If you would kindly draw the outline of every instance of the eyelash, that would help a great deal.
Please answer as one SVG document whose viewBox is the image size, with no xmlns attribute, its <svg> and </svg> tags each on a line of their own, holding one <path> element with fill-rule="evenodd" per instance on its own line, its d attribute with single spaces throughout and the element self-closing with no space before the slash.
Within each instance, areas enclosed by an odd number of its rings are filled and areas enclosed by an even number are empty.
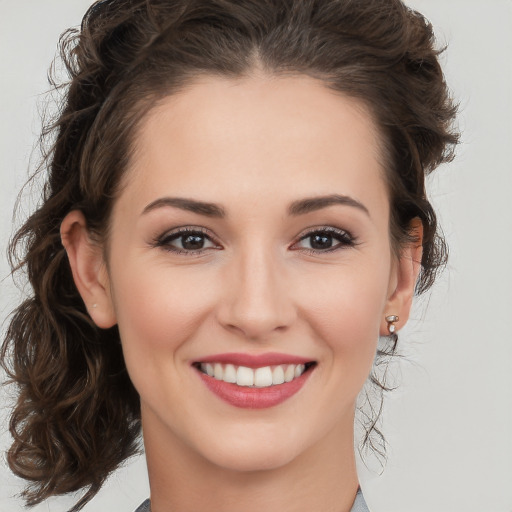
<svg viewBox="0 0 512 512">
<path fill-rule="evenodd" d="M 299 239 L 294 245 L 315 235 L 322 234 L 326 234 L 334 239 L 338 239 L 339 243 L 325 250 L 302 248 L 293 250 L 300 250 L 308 254 L 315 255 L 329 253 L 347 248 L 354 247 L 357 243 L 356 238 L 351 234 L 348 231 L 329 226 L 317 228 L 308 231 L 299 236 Z"/>
<path fill-rule="evenodd" d="M 208 230 L 198 227 L 177 228 L 178 229 L 169 233 L 166 233 L 153 241 L 152 246 L 162 248 L 167 251 L 180 255 L 191 256 L 196 256 L 201 254 L 212 247 L 193 250 L 185 250 L 177 248 L 171 246 L 170 243 L 187 235 L 198 235 L 209 239 L 212 243 L 216 245 L 215 250 L 222 247 L 215 242 Z M 294 250 L 299 250 L 308 254 L 315 255 L 334 252 L 349 247 L 353 247 L 357 244 L 357 240 L 347 231 L 329 226 L 325 227 L 316 228 L 300 235 L 299 240 L 292 245 L 295 245 L 315 235 L 323 234 L 338 240 L 338 244 L 324 250 L 307 248 L 291 249 Z"/>
<path fill-rule="evenodd" d="M 185 250 L 173 247 L 169 244 L 173 241 L 177 240 L 187 235 L 198 235 L 209 239 L 218 247 L 220 246 L 214 242 L 213 238 L 206 229 L 198 227 L 187 227 L 185 228 L 178 228 L 174 231 L 166 233 L 154 240 L 152 246 L 162 248 L 167 251 L 180 255 L 194 256 L 202 253 L 209 248 L 205 248 L 196 250 Z"/>
</svg>

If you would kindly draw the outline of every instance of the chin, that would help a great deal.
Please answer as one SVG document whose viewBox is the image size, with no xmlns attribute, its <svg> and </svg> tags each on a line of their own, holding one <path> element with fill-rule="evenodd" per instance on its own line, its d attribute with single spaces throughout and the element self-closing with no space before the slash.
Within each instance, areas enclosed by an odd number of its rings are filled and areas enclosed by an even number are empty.
<svg viewBox="0 0 512 512">
<path fill-rule="evenodd" d="M 267 471 L 280 468 L 288 464 L 298 456 L 298 450 L 286 449 L 281 445 L 279 449 L 267 448 L 263 448 L 258 445 L 244 447 L 231 447 L 216 453 L 209 454 L 210 461 L 217 466 L 229 471 L 240 472 L 248 472 Z"/>
<path fill-rule="evenodd" d="M 239 423 L 236 429 L 228 428 L 220 435 L 213 436 L 205 431 L 202 436 L 194 436 L 192 449 L 204 459 L 215 466 L 231 471 L 240 472 L 262 471 L 276 469 L 284 466 L 294 460 L 303 450 L 303 443 L 290 434 L 289 429 L 275 428 L 267 428 L 260 424 L 256 429 L 254 425 Z"/>
</svg>

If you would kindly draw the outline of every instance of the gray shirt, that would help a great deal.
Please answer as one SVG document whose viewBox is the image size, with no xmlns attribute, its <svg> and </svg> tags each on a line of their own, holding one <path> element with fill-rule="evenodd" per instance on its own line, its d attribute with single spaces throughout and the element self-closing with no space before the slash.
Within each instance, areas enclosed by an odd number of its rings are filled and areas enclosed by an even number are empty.
<svg viewBox="0 0 512 512">
<path fill-rule="evenodd" d="M 362 494 L 361 489 L 359 489 L 356 496 L 350 512 L 370 512 L 366 504 Z M 151 512 L 150 504 L 150 500 L 148 499 L 134 512 Z"/>
</svg>

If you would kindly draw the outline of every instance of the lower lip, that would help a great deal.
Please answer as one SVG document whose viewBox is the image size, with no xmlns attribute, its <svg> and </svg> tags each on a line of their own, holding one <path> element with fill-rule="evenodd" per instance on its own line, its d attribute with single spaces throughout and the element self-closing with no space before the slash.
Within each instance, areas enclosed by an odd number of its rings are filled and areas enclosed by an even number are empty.
<svg viewBox="0 0 512 512">
<path fill-rule="evenodd" d="M 236 407 L 251 409 L 260 409 L 272 407 L 282 403 L 297 393 L 303 386 L 315 367 L 311 367 L 299 377 L 287 383 L 261 388 L 240 386 L 215 379 L 196 369 L 199 375 L 208 388 L 212 392 L 224 401 Z"/>
</svg>

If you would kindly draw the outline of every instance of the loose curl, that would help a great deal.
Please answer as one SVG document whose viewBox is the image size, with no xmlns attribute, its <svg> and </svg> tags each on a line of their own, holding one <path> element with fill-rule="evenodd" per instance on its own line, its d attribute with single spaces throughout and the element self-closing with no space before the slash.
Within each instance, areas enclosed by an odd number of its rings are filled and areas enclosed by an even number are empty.
<svg viewBox="0 0 512 512">
<path fill-rule="evenodd" d="M 52 496 L 86 488 L 85 494 L 71 510 L 77 512 L 95 495 L 111 471 L 139 449 L 140 425 L 140 400 L 127 375 L 117 328 L 102 330 L 94 325 L 75 286 L 59 233 L 62 220 L 72 210 L 83 211 L 91 234 L 108 249 L 109 221 L 113 203 L 120 193 L 123 174 L 128 165 L 139 121 L 159 100 L 182 89 L 202 74 L 242 78 L 258 68 L 273 76 L 305 74 L 323 82 L 327 87 L 365 103 L 379 127 L 391 204 L 390 233 L 395 250 L 417 241 L 410 229 L 410 220 L 419 217 L 423 224 L 423 249 L 417 293 L 428 290 L 446 259 L 446 247 L 437 229 L 436 216 L 425 192 L 425 176 L 443 162 L 451 160 L 458 135 L 451 129 L 456 110 L 446 87 L 431 25 L 419 14 L 396 0 L 108 0 L 96 2 L 85 15 L 80 30 L 68 30 L 60 40 L 61 56 L 69 76 L 59 113 L 43 134 L 54 139 L 41 167 L 47 178 L 40 206 L 15 235 L 9 245 L 12 271 L 25 270 L 34 293 L 13 313 L 1 351 L 2 364 L 20 392 L 10 423 L 13 444 L 7 455 L 12 472 L 31 482 L 24 494 L 28 505 L 34 505 Z M 383 356 L 395 353 L 396 337 L 387 348 L 378 350 L 375 367 Z M 366 442 L 378 431 L 375 417 L 369 417 Z M 374 373 L 370 379 L 382 391 L 388 388 Z"/>
</svg>

